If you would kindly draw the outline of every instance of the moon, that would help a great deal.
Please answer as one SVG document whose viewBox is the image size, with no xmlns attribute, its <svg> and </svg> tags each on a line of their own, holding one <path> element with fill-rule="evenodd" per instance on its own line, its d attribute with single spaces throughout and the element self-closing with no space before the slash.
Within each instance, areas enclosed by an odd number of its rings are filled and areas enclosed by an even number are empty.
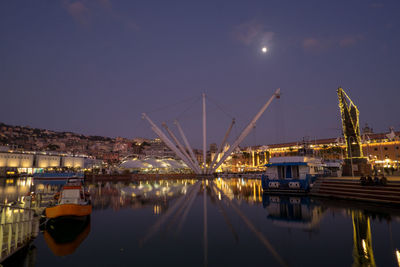
<svg viewBox="0 0 400 267">
<path fill-rule="evenodd" d="M 265 53 L 263 54 L 267 53 L 268 49 L 265 45 L 264 47 L 262 47 L 261 51 L 263 52 L 261 53 Z"/>
</svg>

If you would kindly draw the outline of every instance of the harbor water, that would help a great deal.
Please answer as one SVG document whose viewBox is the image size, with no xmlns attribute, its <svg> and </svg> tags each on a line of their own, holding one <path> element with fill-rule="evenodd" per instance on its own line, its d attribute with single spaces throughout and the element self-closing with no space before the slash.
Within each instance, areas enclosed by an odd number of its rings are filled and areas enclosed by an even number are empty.
<svg viewBox="0 0 400 267">
<path fill-rule="evenodd" d="M 125 182 L 105 181 L 85 184 L 91 196 L 92 214 L 79 220 L 66 220 L 48 223 L 42 215 L 45 208 L 54 203 L 53 195 L 60 189 L 62 183 L 38 182 L 26 177 L 8 179 L 0 178 L 0 200 L 3 207 L 21 205 L 24 196 L 32 196 L 32 207 L 36 214 L 38 233 L 28 245 L 2 263 L 3 266 L 212 266 L 400 266 L 400 208 L 395 206 L 380 206 L 366 203 L 300 196 L 263 195 L 260 180 L 254 179 L 166 180 Z"/>
</svg>

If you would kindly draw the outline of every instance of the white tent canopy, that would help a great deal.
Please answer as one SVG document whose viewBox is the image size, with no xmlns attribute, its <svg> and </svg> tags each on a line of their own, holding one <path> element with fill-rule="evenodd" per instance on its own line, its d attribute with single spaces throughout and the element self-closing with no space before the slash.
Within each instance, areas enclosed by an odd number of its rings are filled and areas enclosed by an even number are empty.
<svg viewBox="0 0 400 267">
<path fill-rule="evenodd" d="M 164 172 L 173 172 L 185 170 L 188 170 L 189 168 L 185 163 L 180 160 L 170 159 L 162 159 L 150 158 L 142 159 L 135 158 L 131 159 L 128 159 L 122 162 L 119 167 L 122 169 L 133 169 L 141 171 L 141 170 L 146 171 L 151 171 L 160 170 Z"/>
</svg>

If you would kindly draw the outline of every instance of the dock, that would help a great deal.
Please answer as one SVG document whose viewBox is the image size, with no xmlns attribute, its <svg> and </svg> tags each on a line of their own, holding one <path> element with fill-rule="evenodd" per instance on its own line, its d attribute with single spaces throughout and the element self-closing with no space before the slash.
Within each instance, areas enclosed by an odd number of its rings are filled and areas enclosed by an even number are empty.
<svg viewBox="0 0 400 267">
<path fill-rule="evenodd" d="M 24 208 L 16 206 L 6 205 L 2 204 L 0 207 L 1 214 L 0 217 L 0 263 L 1 263 L 22 249 L 29 245 L 32 241 L 39 233 L 39 217 L 34 216 L 35 212 L 32 208 Z"/>
<path fill-rule="evenodd" d="M 400 177 L 396 176 L 387 177 L 388 180 L 386 185 L 361 185 L 359 177 L 321 177 L 316 180 L 310 192 L 311 196 L 350 200 L 365 201 L 375 203 L 394 205 L 400 205 Z"/>
<path fill-rule="evenodd" d="M 187 174 L 178 174 L 172 173 L 174 174 L 117 174 L 115 175 L 111 174 L 85 175 L 85 180 L 88 182 L 92 182 L 111 181 L 128 182 L 137 181 L 141 181 L 146 180 L 144 181 L 166 180 L 170 180 L 193 179 L 197 179 L 199 175 L 193 173 Z"/>
</svg>

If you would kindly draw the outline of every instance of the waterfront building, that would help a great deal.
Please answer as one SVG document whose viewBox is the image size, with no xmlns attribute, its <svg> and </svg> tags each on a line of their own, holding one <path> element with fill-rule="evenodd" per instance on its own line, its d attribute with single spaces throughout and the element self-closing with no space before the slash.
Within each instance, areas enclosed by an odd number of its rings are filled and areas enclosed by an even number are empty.
<svg viewBox="0 0 400 267">
<path fill-rule="evenodd" d="M 34 155 L 31 154 L 17 153 L 0 152 L 0 168 L 10 167 L 11 168 L 32 168 L 34 160 Z"/>
<path fill-rule="evenodd" d="M 338 160 L 342 160 L 345 158 L 346 148 L 343 138 L 328 138 L 326 139 L 315 139 L 311 141 L 294 142 L 278 144 L 272 144 L 261 146 L 255 146 L 246 148 L 242 151 L 243 155 L 240 159 L 246 166 L 255 168 L 256 169 L 261 169 L 271 157 L 282 157 L 298 155 L 303 150 L 305 143 L 309 150 L 313 151 L 314 155 L 322 158 L 326 161 Z M 371 164 L 377 168 L 382 168 L 399 170 L 400 164 L 400 132 L 395 132 L 391 130 L 389 133 L 372 133 L 370 132 L 362 134 L 362 143 L 361 145 L 363 153 L 368 159 Z"/>
<path fill-rule="evenodd" d="M 176 158 L 176 154 L 166 146 L 164 142 L 160 139 L 158 138 L 154 138 L 156 139 L 152 139 L 144 149 L 143 152 L 146 157 L 151 157 L 151 158 L 155 157 L 159 157 L 164 158 L 164 157 L 169 158 Z"/>
<path fill-rule="evenodd" d="M 4 151 L 0 153 L 0 175 L 13 174 L 19 173 L 32 174 L 38 172 L 42 172 L 47 170 L 68 169 L 72 169 L 81 170 L 85 168 L 85 163 L 86 156 L 73 156 L 65 154 L 58 154 L 42 152 L 38 152 L 26 151 L 22 152 L 16 151 Z M 88 166 L 100 165 L 96 162 L 95 164 L 86 164 Z"/>
</svg>

